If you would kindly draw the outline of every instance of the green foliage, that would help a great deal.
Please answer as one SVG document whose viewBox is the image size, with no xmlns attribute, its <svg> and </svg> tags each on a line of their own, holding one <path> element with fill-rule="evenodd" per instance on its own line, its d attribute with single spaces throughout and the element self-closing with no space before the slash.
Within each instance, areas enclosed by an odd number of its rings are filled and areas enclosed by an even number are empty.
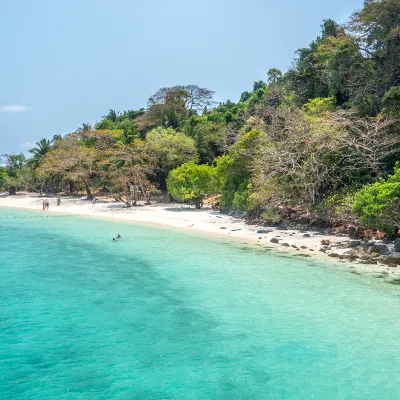
<svg viewBox="0 0 400 400">
<path fill-rule="evenodd" d="M 183 129 L 184 133 L 195 140 L 200 163 L 212 164 L 215 157 L 222 155 L 225 150 L 227 138 L 226 127 L 223 122 L 215 122 L 211 121 L 205 116 L 191 116 L 188 120 Z"/>
<path fill-rule="evenodd" d="M 117 126 L 116 122 L 111 121 L 111 120 L 106 118 L 99 122 L 95 124 L 95 129 L 98 130 L 109 130 L 118 129 Z"/>
<path fill-rule="evenodd" d="M 34 156 L 31 158 L 30 163 L 35 169 L 39 164 L 41 159 L 51 150 L 52 146 L 50 141 L 44 138 L 38 142 L 36 142 L 36 147 L 33 148 L 28 151 Z"/>
<path fill-rule="evenodd" d="M 231 207 L 242 210 L 248 210 L 251 205 L 250 197 L 251 179 L 251 173 L 249 169 L 249 162 L 254 155 L 257 148 L 260 135 L 260 131 L 253 129 L 241 137 L 230 150 L 228 154 L 217 158 L 216 161 L 215 173 L 218 187 L 220 191 L 221 195 L 220 203 L 224 206 Z"/>
<path fill-rule="evenodd" d="M 337 109 L 334 98 L 330 97 L 326 98 L 318 98 L 312 99 L 307 103 L 303 106 L 303 109 L 308 115 L 313 116 L 321 117 L 322 116 L 328 112 L 332 112 L 336 110 Z"/>
<path fill-rule="evenodd" d="M 354 198 L 356 193 L 360 188 L 361 185 L 354 185 L 346 186 L 336 193 L 334 192 L 326 196 L 326 198 L 317 204 L 315 208 L 321 217 L 328 221 L 334 222 L 335 220 L 344 221 L 352 221 L 354 218 L 353 208 L 354 204 Z"/>
<path fill-rule="evenodd" d="M 170 194 L 175 197 L 181 200 L 192 200 L 195 202 L 196 208 L 200 208 L 205 195 L 214 191 L 214 173 L 213 168 L 207 165 L 199 165 L 192 162 L 188 162 L 171 171 L 167 179 L 167 187 Z"/>
<path fill-rule="evenodd" d="M 382 108 L 383 106 L 382 112 L 385 116 L 395 118 L 400 118 L 400 86 L 396 86 L 389 89 L 389 90 L 384 96 L 382 102 Z"/>
<path fill-rule="evenodd" d="M 391 217 L 391 213 L 398 207 L 398 203 L 400 199 L 400 165 L 397 163 L 393 175 L 389 175 L 386 180 L 381 179 L 375 183 L 364 187 L 355 194 L 353 210 L 358 215 L 360 216 L 360 222 L 369 227 L 378 227 L 391 234 L 395 224 L 394 217 Z"/>
<path fill-rule="evenodd" d="M 268 80 L 267 78 L 268 83 L 273 84 L 278 83 L 282 78 L 282 73 L 279 69 L 273 68 L 268 70 L 267 74 Z"/>
<path fill-rule="evenodd" d="M 197 154 L 195 141 L 181 132 L 178 132 L 172 128 L 168 128 L 158 127 L 149 132 L 146 137 L 146 141 L 148 144 L 150 149 L 154 151 L 159 168 L 166 174 L 171 170 L 187 162 L 192 161 L 196 162 L 198 158 Z"/>
<path fill-rule="evenodd" d="M 8 172 L 6 167 L 2 166 L 0 166 L 0 189 L 4 189 L 5 187 L 6 178 L 8 177 Z"/>
</svg>

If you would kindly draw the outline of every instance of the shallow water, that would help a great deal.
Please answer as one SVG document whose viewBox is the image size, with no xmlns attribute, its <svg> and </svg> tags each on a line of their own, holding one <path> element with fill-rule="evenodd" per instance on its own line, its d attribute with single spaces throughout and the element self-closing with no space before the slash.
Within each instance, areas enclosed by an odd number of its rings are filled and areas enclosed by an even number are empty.
<svg viewBox="0 0 400 400">
<path fill-rule="evenodd" d="M 0 209 L 0 399 L 324 399 L 400 399 L 400 288 L 382 283 L 378 280 L 354 275 L 310 259 L 284 257 L 239 243 L 177 231 L 103 220 L 43 213 Z M 116 243 L 111 240 L 118 232 L 123 236 Z"/>
</svg>

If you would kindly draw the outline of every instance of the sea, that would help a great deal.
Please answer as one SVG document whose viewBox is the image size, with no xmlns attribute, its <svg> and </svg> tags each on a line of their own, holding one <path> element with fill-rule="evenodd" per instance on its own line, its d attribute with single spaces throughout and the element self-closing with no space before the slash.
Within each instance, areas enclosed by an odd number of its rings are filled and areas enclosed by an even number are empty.
<svg viewBox="0 0 400 400">
<path fill-rule="evenodd" d="M 329 261 L 295 256 L 228 237 L 221 238 L 193 232 L 87 217 L 0 208 L 0 400 L 97 399 L 179 399 L 237 400 L 241 399 L 306 400 L 378 400 L 400 399 L 400 286 L 388 284 L 379 279 L 357 275 Z M 121 239 L 113 240 L 120 233 Z"/>
</svg>

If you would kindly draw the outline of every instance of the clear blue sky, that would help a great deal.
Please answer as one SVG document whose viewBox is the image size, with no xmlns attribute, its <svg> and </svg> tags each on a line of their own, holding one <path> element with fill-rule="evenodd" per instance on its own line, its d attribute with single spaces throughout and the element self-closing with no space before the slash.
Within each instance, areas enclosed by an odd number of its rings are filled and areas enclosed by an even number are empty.
<svg viewBox="0 0 400 400">
<path fill-rule="evenodd" d="M 96 122 L 112 108 L 120 111 L 144 107 L 149 96 L 161 87 L 182 84 L 194 84 L 214 90 L 217 101 L 238 100 L 242 91 L 251 89 L 253 81 L 264 80 L 268 69 L 274 67 L 286 70 L 293 58 L 296 49 L 306 46 L 317 36 L 323 19 L 331 18 L 343 23 L 351 13 L 362 5 L 362 0 L 338 0 L 334 1 L 316 0 L 198 0 L 1 0 L 0 31 L 2 38 L 0 72 L 1 79 L 0 100 L 0 153 L 27 151 L 31 143 L 42 138 L 73 131 L 84 122 Z"/>
</svg>

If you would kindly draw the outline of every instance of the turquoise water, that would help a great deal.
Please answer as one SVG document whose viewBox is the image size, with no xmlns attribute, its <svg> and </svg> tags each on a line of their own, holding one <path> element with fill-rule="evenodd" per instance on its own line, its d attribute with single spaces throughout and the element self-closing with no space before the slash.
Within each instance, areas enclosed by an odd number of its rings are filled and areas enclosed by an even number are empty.
<svg viewBox="0 0 400 400">
<path fill-rule="evenodd" d="M 0 209 L 0 399 L 301 399 L 400 399 L 400 291 L 398 287 L 345 272 L 309 259 L 283 256 L 227 240 L 190 235 L 184 232 L 78 217 Z M 115 243 L 111 240 L 119 232 L 123 238 Z"/>
</svg>

